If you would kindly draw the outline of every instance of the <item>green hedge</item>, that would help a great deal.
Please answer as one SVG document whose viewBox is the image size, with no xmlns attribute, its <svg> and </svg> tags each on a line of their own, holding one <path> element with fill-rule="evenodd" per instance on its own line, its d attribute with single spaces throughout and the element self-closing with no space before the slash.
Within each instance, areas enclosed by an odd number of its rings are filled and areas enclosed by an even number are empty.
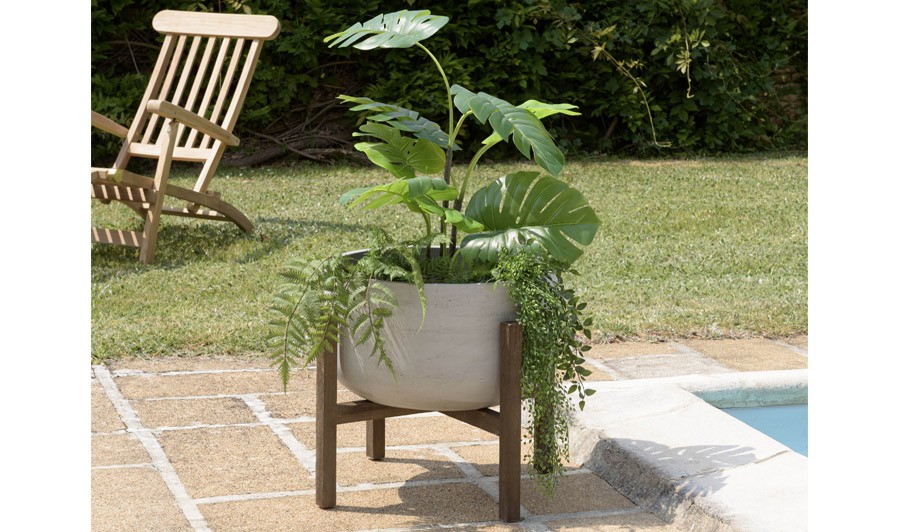
<svg viewBox="0 0 900 532">
<path fill-rule="evenodd" d="M 353 49 L 331 50 L 321 40 L 326 35 L 381 12 L 403 9 L 427 9 L 450 17 L 450 24 L 425 44 L 440 58 L 452 82 L 491 93 L 516 103 L 532 98 L 577 104 L 584 115 L 551 121 L 549 126 L 569 153 L 611 152 L 649 154 L 733 152 L 806 147 L 807 3 L 793 0 L 638 0 L 629 2 L 596 0 L 577 2 L 546 0 L 445 2 L 345 0 L 296 2 L 289 0 L 146 1 L 92 0 L 92 108 L 127 125 L 141 96 L 146 77 L 153 65 L 160 40 L 151 27 L 152 16 L 161 9 L 177 9 L 264 13 L 280 18 L 282 34 L 265 48 L 238 127 L 272 134 L 305 117 L 342 92 L 412 106 L 441 123 L 445 101 L 441 79 L 421 55 L 409 50 L 362 52 Z M 108 157 L 116 143 L 95 135 L 93 157 Z"/>
</svg>

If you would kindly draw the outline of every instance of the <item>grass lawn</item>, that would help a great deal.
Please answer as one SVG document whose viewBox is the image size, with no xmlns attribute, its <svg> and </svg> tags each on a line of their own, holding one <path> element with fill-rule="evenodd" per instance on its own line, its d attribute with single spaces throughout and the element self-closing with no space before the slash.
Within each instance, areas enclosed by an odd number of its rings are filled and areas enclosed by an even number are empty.
<svg viewBox="0 0 900 532">
<path fill-rule="evenodd" d="M 807 332 L 807 158 L 798 154 L 666 161 L 570 161 L 561 176 L 583 191 L 602 221 L 598 236 L 577 264 L 582 276 L 574 281 L 595 320 L 595 341 L 687 337 L 789 336 Z M 165 216 L 162 221 L 155 264 L 140 265 L 136 249 L 94 245 L 92 249 L 92 357 L 95 361 L 129 355 L 255 354 L 267 351 L 263 339 L 265 317 L 280 266 L 294 256 L 321 256 L 367 246 L 369 225 L 382 224 L 398 238 L 418 236 L 422 220 L 400 208 L 370 212 L 347 209 L 335 203 L 340 194 L 352 188 L 386 181 L 385 172 L 370 167 L 298 165 L 253 169 L 220 169 L 212 188 L 243 211 L 257 226 L 249 237 L 231 224 Z M 141 227 L 131 211 L 119 205 L 106 206 L 93 202 L 92 223 L 134 229 Z M 484 181 L 512 171 L 536 168 L 527 164 L 482 165 Z M 193 179 L 177 176 L 171 182 L 191 187 Z"/>
</svg>

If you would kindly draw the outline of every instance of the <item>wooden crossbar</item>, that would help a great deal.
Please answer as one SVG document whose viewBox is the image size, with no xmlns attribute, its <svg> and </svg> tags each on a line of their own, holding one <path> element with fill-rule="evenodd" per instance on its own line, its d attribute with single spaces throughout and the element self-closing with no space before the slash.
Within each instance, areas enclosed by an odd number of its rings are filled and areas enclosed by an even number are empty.
<svg viewBox="0 0 900 532">
<path fill-rule="evenodd" d="M 337 403 L 337 362 L 339 345 L 332 343 L 316 361 L 316 469 L 315 474 L 316 504 L 324 510 L 336 506 L 336 451 L 337 447 L 336 432 L 338 424 L 366 421 L 366 455 L 374 461 L 385 457 L 386 438 L 385 429 L 385 418 L 421 413 L 424 411 L 386 406 L 367 400 Z M 449 411 L 441 413 L 499 436 L 499 515 L 502 520 L 510 522 L 520 521 L 521 473 L 521 401 L 520 378 L 522 359 L 522 326 L 515 321 L 499 325 L 500 401 L 500 412 L 487 408 L 465 411 Z"/>
<path fill-rule="evenodd" d="M 106 201 L 114 200 L 131 202 L 148 203 L 156 202 L 156 192 L 143 188 L 127 186 L 112 185 L 108 184 L 91 183 L 91 197 Z"/>
</svg>

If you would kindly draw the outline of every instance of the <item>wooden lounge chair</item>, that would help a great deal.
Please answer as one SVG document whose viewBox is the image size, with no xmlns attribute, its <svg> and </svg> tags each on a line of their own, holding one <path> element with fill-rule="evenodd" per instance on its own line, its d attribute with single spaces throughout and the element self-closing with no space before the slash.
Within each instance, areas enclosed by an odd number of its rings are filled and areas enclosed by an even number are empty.
<svg viewBox="0 0 900 532">
<path fill-rule="evenodd" d="M 91 168 L 92 197 L 104 203 L 120 201 L 144 217 L 143 231 L 125 231 L 92 227 L 92 242 L 139 247 L 141 262 L 150 263 L 154 258 L 160 215 L 165 214 L 233 222 L 246 232 L 252 232 L 253 225 L 247 217 L 208 188 L 226 146 L 237 146 L 240 140 L 231 133 L 244 102 L 263 42 L 274 38 L 280 31 L 279 21 L 272 16 L 163 11 L 154 16 L 153 27 L 165 36 L 158 59 L 130 129 L 92 111 L 92 126 L 125 139 L 112 168 Z M 167 183 L 172 160 L 203 163 L 193 190 Z M 126 166 L 132 157 L 158 159 L 153 178 L 127 171 Z M 164 205 L 164 200 L 180 200 L 186 203 L 178 207 Z"/>
</svg>

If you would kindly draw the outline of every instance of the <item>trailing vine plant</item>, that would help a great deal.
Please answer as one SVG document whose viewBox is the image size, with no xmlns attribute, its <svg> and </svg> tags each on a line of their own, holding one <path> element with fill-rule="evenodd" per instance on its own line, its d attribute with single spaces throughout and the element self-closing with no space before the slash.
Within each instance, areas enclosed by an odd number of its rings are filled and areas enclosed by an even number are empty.
<svg viewBox="0 0 900 532">
<path fill-rule="evenodd" d="M 451 84 L 438 59 L 422 43 L 450 20 L 426 11 L 402 11 L 381 15 L 325 38 L 333 46 L 352 46 L 362 50 L 415 47 L 433 61 L 444 83 L 447 101 L 447 130 L 413 110 L 363 97 L 340 95 L 342 101 L 353 105 L 352 111 L 366 113 L 366 119 L 355 135 L 367 139 L 354 147 L 394 177 L 388 183 L 349 190 L 338 202 L 368 210 L 400 204 L 422 219 L 424 235 L 414 242 L 395 242 L 380 229 L 375 232 L 371 248 L 360 258 L 338 254 L 325 259 L 293 261 L 282 272 L 285 283 L 278 288 L 269 325 L 269 340 L 280 348 L 273 357 L 286 389 L 292 367 L 308 365 L 345 332 L 358 345 L 371 345 L 371 354 L 390 371 L 394 370 L 382 336 L 386 322 L 396 306 L 396 298 L 380 280 L 399 280 L 417 285 L 424 318 L 425 309 L 424 282 L 506 282 L 524 330 L 522 388 L 531 416 L 527 430 L 533 436 L 532 472 L 540 477 L 542 485 L 551 493 L 568 452 L 568 396 L 577 393 L 581 408 L 591 391 L 584 388 L 582 378 L 591 373 L 582 366 L 583 337 L 590 341 L 590 320 L 581 316 L 585 307 L 563 280 L 576 272 L 570 268 L 592 241 L 600 222 L 582 193 L 557 177 L 564 167 L 564 156 L 540 120 L 556 114 L 576 115 L 575 106 L 529 100 L 516 106 L 498 97 Z M 508 141 L 550 175 L 521 170 L 490 181 L 464 200 L 478 177 L 478 162 L 494 145 Z M 459 150 L 464 123 L 472 118 L 492 129 L 459 177 L 453 173 L 453 151 Z"/>
</svg>

